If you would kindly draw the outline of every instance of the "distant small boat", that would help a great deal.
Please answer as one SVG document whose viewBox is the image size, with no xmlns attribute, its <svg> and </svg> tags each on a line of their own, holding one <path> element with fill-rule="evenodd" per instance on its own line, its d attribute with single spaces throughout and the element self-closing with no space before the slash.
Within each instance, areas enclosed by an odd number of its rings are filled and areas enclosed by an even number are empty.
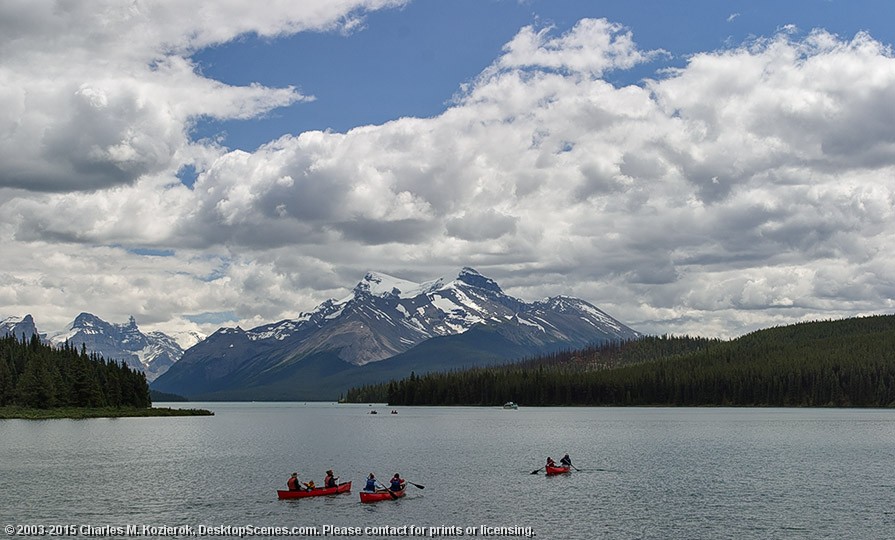
<svg viewBox="0 0 895 540">
<path fill-rule="evenodd" d="M 509 409 L 514 410 L 518 409 L 518 404 L 515 403 L 511 401 L 509 402 L 508 402 L 503 405 L 503 409 Z"/>
<path fill-rule="evenodd" d="M 369 414 L 378 414 L 376 410 L 371 410 Z"/>
<path fill-rule="evenodd" d="M 546 471 L 546 475 L 551 476 L 549 475 L 554 475 L 570 473 L 571 468 L 568 466 L 549 466 L 549 465 L 545 467 Z"/>
<path fill-rule="evenodd" d="M 389 413 L 392 414 L 398 414 L 398 411 L 397 410 L 393 410 Z"/>
<path fill-rule="evenodd" d="M 394 500 L 405 496 L 406 484 L 400 491 L 377 491 L 373 492 L 365 491 L 360 491 L 360 501 L 363 503 L 369 503 L 387 500 Z"/>
<path fill-rule="evenodd" d="M 347 482 L 341 483 L 334 487 L 327 488 L 323 487 L 319 487 L 312 490 L 277 490 L 278 498 L 281 499 L 289 499 L 309 497 L 338 494 L 343 493 L 350 492 L 351 486 L 351 481 Z"/>
</svg>

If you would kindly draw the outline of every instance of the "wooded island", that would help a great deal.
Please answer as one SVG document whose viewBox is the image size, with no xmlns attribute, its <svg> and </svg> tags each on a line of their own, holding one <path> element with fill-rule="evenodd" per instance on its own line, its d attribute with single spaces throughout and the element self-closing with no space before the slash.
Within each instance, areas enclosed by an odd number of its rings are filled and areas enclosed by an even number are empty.
<svg viewBox="0 0 895 540">
<path fill-rule="evenodd" d="M 30 339 L 7 336 L 0 339 L 0 418 L 26 418 L 30 419 L 194 415 L 211 415 L 209 411 L 190 409 L 167 409 L 153 408 L 145 375 L 121 362 L 105 359 L 95 354 L 88 354 L 83 346 L 79 351 L 65 343 L 60 349 L 42 342 L 35 334 Z"/>
</svg>

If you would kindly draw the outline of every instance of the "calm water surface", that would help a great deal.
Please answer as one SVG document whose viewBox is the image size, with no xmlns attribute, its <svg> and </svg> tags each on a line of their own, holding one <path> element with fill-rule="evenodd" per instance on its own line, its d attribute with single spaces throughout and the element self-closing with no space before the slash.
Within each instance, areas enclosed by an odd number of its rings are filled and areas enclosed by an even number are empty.
<svg viewBox="0 0 895 540">
<path fill-rule="evenodd" d="M 516 527 L 547 539 L 636 538 L 895 538 L 895 410 L 524 408 L 515 411 L 486 408 L 401 408 L 392 416 L 387 406 L 281 403 L 210 403 L 188 405 L 213 409 L 215 417 L 23 421 L 0 421 L 0 524 L 81 525 L 315 527 L 322 533 L 324 524 L 351 527 L 479 527 L 475 536 L 497 538 L 488 527 Z M 352 494 L 280 502 L 274 493 L 294 470 L 320 484 L 327 468 L 353 483 Z M 369 471 L 384 480 L 396 472 L 425 489 L 409 487 L 405 499 L 362 506 L 357 495 Z M 556 478 L 530 474 L 550 455 L 556 459 L 568 451 L 580 471 Z"/>
</svg>

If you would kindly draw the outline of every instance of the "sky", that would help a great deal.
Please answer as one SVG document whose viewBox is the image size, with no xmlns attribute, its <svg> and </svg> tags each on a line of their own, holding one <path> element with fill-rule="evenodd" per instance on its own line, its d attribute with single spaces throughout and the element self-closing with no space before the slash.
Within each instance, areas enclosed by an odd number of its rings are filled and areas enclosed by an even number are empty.
<svg viewBox="0 0 895 540">
<path fill-rule="evenodd" d="M 263 6 L 245 0 L 96 2 L 6 0 L 0 11 L 0 318 L 33 314 L 41 332 L 58 332 L 83 310 L 120 324 L 133 314 L 142 330 L 209 334 L 221 325 L 247 328 L 297 316 L 329 298 L 344 298 L 369 269 L 417 282 L 453 276 L 466 265 L 498 281 L 506 292 L 529 302 L 561 294 L 583 298 L 642 333 L 732 338 L 757 329 L 802 321 L 894 312 L 895 304 L 895 5 L 889 1 L 794 0 L 592 1 L 550 0 L 272 0 Z"/>
</svg>

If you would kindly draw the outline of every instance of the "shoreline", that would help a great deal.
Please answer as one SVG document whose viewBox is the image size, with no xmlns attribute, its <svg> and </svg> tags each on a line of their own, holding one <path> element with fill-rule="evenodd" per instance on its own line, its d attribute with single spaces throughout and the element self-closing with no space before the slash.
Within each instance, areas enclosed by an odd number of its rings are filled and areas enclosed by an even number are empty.
<svg viewBox="0 0 895 540">
<path fill-rule="evenodd" d="M 16 419 L 33 420 L 62 419 L 118 418 L 159 417 L 190 416 L 214 416 L 213 412 L 203 409 L 179 409 L 162 407 L 158 408 L 152 407 L 147 408 L 127 407 L 67 407 L 40 409 L 16 406 L 5 406 L 0 408 L 0 420 Z"/>
</svg>

